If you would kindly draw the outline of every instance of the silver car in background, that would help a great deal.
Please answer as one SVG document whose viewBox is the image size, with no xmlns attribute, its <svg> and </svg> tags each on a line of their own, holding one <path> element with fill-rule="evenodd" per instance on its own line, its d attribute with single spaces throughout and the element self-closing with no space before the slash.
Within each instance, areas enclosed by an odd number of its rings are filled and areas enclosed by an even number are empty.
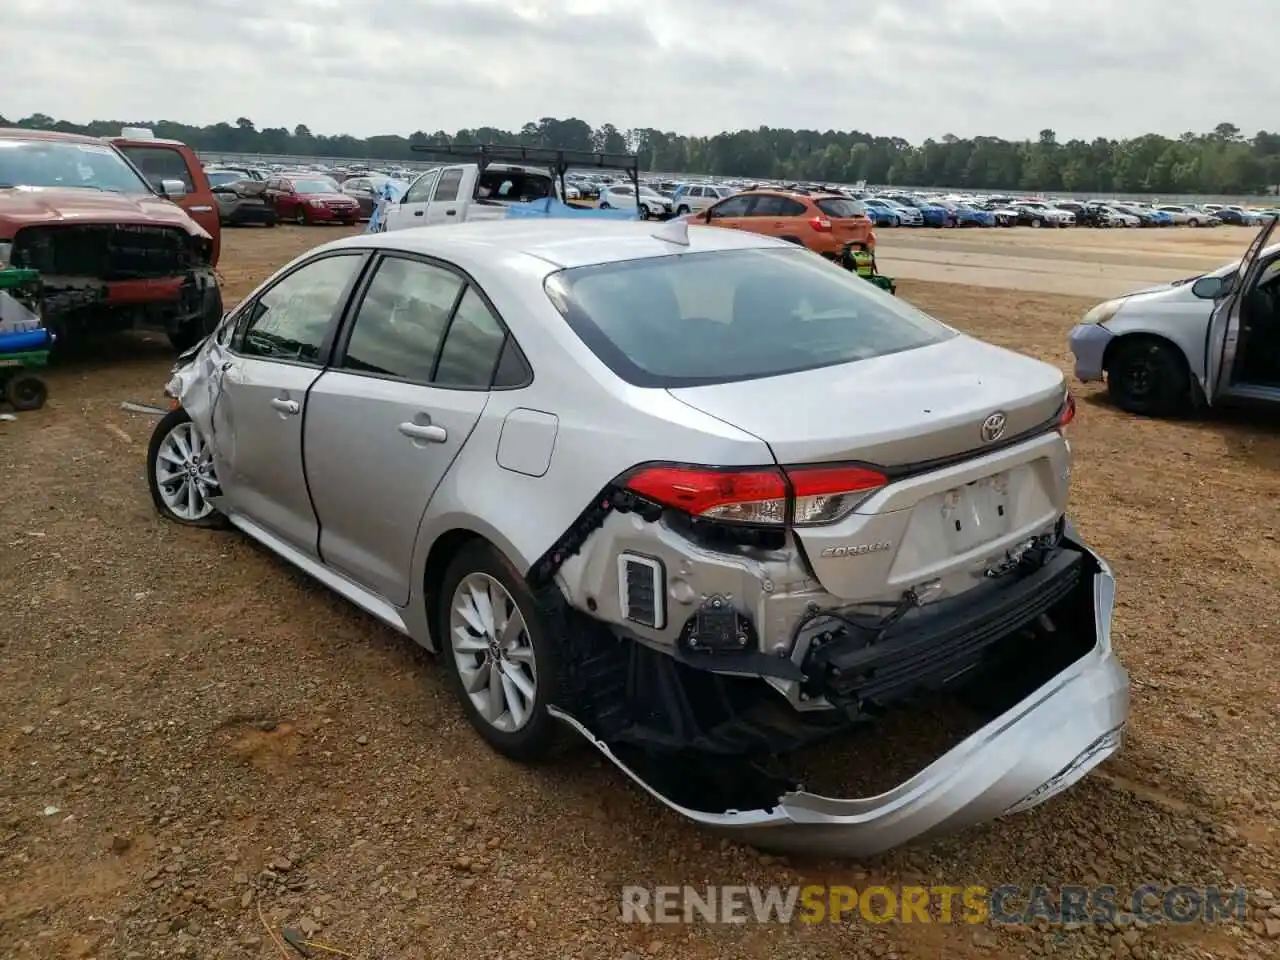
<svg viewBox="0 0 1280 960">
<path fill-rule="evenodd" d="M 540 760 L 574 729 L 663 803 L 706 827 L 762 847 L 859 855 L 1036 805 L 1071 785 L 1119 747 L 1128 709 L 1128 676 L 1111 649 L 1113 574 L 1067 522 L 1072 402 L 1057 368 L 962 335 L 801 247 L 745 232 L 673 223 L 547 221 L 481 223 L 360 236 L 325 244 L 287 265 L 240 304 L 207 341 L 181 358 L 166 389 L 175 407 L 154 430 L 146 471 L 156 508 L 171 520 L 204 527 L 229 523 L 441 657 L 462 708 L 487 743 L 514 760 Z M 942 691 L 966 699 L 973 719 L 936 758 L 888 791 L 847 800 L 809 789 L 780 763 L 849 744 L 887 711 L 910 720 L 922 700 Z"/>
</svg>

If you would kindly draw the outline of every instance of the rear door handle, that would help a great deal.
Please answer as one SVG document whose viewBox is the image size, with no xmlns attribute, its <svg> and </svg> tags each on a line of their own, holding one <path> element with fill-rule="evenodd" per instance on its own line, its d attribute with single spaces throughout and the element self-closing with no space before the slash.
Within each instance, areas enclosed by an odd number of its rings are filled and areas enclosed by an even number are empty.
<svg viewBox="0 0 1280 960">
<path fill-rule="evenodd" d="M 403 422 L 398 425 L 399 432 L 413 439 L 433 443 L 444 443 L 447 439 L 447 431 L 443 427 L 429 423 L 425 424 L 412 422 Z"/>
<path fill-rule="evenodd" d="M 290 415 L 297 415 L 300 411 L 300 404 L 296 401 L 278 397 L 274 398 L 270 401 L 272 407 L 283 414 Z"/>
<path fill-rule="evenodd" d="M 457 211 L 452 209 L 446 211 L 446 216 L 456 216 Z"/>
<path fill-rule="evenodd" d="M 414 216 L 419 217 L 425 216 L 424 215 L 424 211 L 422 210 L 417 210 L 414 212 Z"/>
</svg>

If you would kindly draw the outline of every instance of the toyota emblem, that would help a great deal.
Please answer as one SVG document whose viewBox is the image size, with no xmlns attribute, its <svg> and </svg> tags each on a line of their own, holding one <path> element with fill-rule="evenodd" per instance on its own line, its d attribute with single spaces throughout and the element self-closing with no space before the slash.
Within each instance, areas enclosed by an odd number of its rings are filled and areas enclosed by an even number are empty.
<svg viewBox="0 0 1280 960">
<path fill-rule="evenodd" d="M 983 442 L 990 443 L 997 441 L 1004 435 L 1007 419 L 1005 413 L 997 411 L 988 416 L 981 425 L 980 434 Z"/>
</svg>

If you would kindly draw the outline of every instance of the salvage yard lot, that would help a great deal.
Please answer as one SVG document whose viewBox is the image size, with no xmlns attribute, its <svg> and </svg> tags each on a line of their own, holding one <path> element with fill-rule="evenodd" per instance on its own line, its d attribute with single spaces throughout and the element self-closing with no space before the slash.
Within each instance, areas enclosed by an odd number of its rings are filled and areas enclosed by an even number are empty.
<svg viewBox="0 0 1280 960">
<path fill-rule="evenodd" d="M 1085 388 L 1071 434 L 1076 456 L 1072 510 L 1084 535 L 1115 566 L 1120 586 L 1114 640 L 1134 679 L 1131 733 L 1122 754 L 1076 788 L 1026 815 L 864 863 L 771 859 L 702 835 L 662 809 L 585 749 L 546 769 L 522 769 L 488 752 L 448 695 L 442 672 L 410 644 L 237 534 L 199 532 L 164 524 L 153 515 L 142 472 L 151 419 L 120 410 L 123 399 L 157 402 L 173 356 L 161 338 L 130 336 L 64 358 L 50 376 L 50 405 L 0 427 L 0 713 L 0 957 L 277 957 L 265 927 L 289 923 L 360 959 L 437 957 L 728 958 L 1063 956 L 1252 956 L 1280 954 L 1261 924 L 1149 928 L 1125 944 L 1115 931 L 1004 929 L 849 921 L 839 925 L 635 927 L 616 920 L 622 884 L 984 884 L 1243 885 L 1274 890 L 1280 862 L 1280 655 L 1280 430 L 1243 413 L 1183 423 L 1136 420 L 1108 407 L 1098 387 Z M 1068 327 L 1119 280 L 1132 286 L 1190 274 L 1240 255 L 1251 231 L 883 231 L 881 260 L 907 299 L 968 332 L 1069 368 Z M 283 227 L 229 232 L 221 268 L 229 305 L 291 256 L 344 230 Z M 881 748 L 900 757 L 921 746 L 909 737 Z M 961 277 L 980 286 L 928 282 Z"/>
</svg>

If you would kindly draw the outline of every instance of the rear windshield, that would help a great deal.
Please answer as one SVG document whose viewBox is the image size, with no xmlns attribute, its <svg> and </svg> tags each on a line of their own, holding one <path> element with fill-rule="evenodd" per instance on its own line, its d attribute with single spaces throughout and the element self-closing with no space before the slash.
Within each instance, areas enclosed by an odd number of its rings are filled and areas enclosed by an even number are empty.
<svg viewBox="0 0 1280 960">
<path fill-rule="evenodd" d="M 479 175 L 476 191 L 478 198 L 516 202 L 529 202 L 546 198 L 552 196 L 554 191 L 553 181 L 549 174 L 523 170 L 519 171 L 487 168 Z"/>
<path fill-rule="evenodd" d="M 828 217 L 839 219 L 866 215 L 866 207 L 859 201 L 835 197 L 816 199 L 816 206 Z"/>
<path fill-rule="evenodd" d="M 955 336 L 955 332 L 874 285 L 802 248 L 737 250 L 684 254 L 566 269 L 549 276 L 545 289 L 566 321 L 590 349 L 622 379 L 637 386 L 670 388 L 762 378 L 872 358 L 937 343 Z"/>
</svg>

